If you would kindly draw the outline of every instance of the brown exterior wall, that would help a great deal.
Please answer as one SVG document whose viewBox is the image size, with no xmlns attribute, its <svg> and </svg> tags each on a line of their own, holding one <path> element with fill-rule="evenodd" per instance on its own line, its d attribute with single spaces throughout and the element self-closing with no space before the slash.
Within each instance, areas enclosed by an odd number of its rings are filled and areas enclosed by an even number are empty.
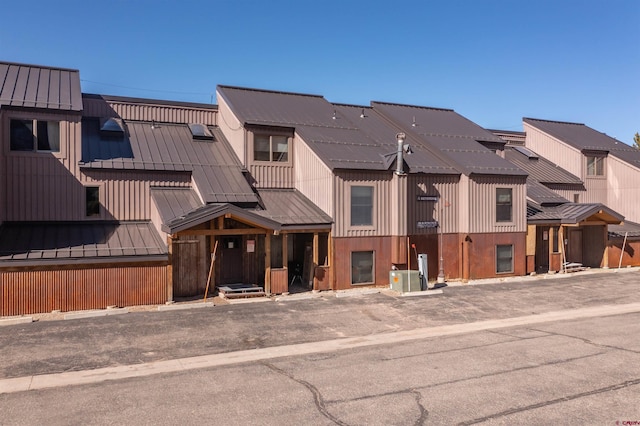
<svg viewBox="0 0 640 426">
<path fill-rule="evenodd" d="M 126 306 L 163 303 L 167 301 L 166 286 L 166 264 L 156 264 L 147 266 L 123 265 L 104 267 L 97 266 L 80 269 L 5 271 L 0 272 L 0 316 L 8 316 L 48 312 L 55 310 L 66 311 L 106 308 L 108 306 Z"/>
<path fill-rule="evenodd" d="M 372 285 L 380 286 L 389 284 L 389 272 L 391 268 L 391 237 L 373 237 L 357 238 L 334 238 L 334 262 L 335 274 L 334 289 L 338 290 L 365 286 L 367 285 L 351 285 L 351 252 L 358 251 L 374 251 L 374 282 Z"/>
<path fill-rule="evenodd" d="M 623 236 L 609 239 L 609 250 L 608 248 L 609 264 L 609 268 L 616 268 L 620 265 L 621 267 L 634 266 L 640 266 L 640 238 L 628 239 L 627 240 L 625 245 Z M 622 257 L 622 263 L 620 257 L 623 245 L 624 244 L 624 253 Z"/>
<path fill-rule="evenodd" d="M 521 276 L 526 275 L 526 233 L 521 233 L 470 234 L 471 242 L 469 246 L 470 264 L 470 279 L 476 279 L 511 276 Z M 513 272 L 496 274 L 496 245 L 513 245 Z"/>
</svg>

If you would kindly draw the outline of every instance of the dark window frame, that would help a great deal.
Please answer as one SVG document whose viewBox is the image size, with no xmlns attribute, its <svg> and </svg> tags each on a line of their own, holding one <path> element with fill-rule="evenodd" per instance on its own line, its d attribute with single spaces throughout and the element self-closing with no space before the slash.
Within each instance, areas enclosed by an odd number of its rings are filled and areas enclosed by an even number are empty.
<svg viewBox="0 0 640 426">
<path fill-rule="evenodd" d="M 48 153 L 61 154 L 60 120 L 55 120 L 20 118 L 10 118 L 9 150 L 14 153 L 18 152 L 27 153 Z"/>
<path fill-rule="evenodd" d="M 513 222 L 513 188 L 496 188 L 496 223 L 509 223 Z M 505 201 L 507 196 L 508 196 L 508 201 Z"/>
<path fill-rule="evenodd" d="M 96 217 L 101 216 L 100 190 L 100 186 L 90 185 L 85 186 L 85 217 Z"/>
<path fill-rule="evenodd" d="M 375 283 L 375 250 L 361 250 L 351 252 L 350 258 L 351 274 L 350 281 L 352 285 L 369 285 Z M 366 265 L 370 262 L 370 266 Z"/>
<path fill-rule="evenodd" d="M 355 227 L 369 227 L 373 226 L 374 218 L 374 201 L 375 193 L 374 186 L 370 185 L 352 185 L 350 189 L 350 226 Z M 367 203 L 362 201 L 364 197 L 363 195 L 354 194 L 357 192 L 365 189 L 370 193 L 366 196 L 368 199 Z"/>
<path fill-rule="evenodd" d="M 500 244 L 496 246 L 496 274 L 506 274 L 514 272 L 514 251 L 513 244 Z M 508 249 L 510 255 L 506 258 L 503 254 L 501 257 L 501 249 Z M 509 268 L 505 269 L 504 267 L 504 263 L 507 259 L 509 263 Z"/>
</svg>

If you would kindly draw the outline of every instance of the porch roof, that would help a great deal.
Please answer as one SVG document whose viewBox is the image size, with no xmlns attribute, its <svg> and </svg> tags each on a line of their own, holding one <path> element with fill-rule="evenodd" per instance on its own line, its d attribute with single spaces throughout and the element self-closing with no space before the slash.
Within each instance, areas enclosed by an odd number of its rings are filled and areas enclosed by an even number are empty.
<svg viewBox="0 0 640 426">
<path fill-rule="evenodd" d="M 109 262 L 167 260 L 167 249 L 151 222 L 12 222 L 0 226 L 0 266 L 34 266 L 40 264 L 60 263 L 58 264 Z"/>
<path fill-rule="evenodd" d="M 527 218 L 528 223 L 533 224 L 578 224 L 588 221 L 595 221 L 604 222 L 608 224 L 620 224 L 625 217 L 620 214 L 600 203 L 566 203 L 559 206 L 553 207 L 541 207 L 539 212 L 538 212 Z"/>
<path fill-rule="evenodd" d="M 283 229 L 307 228 L 315 228 L 319 227 L 329 228 L 333 222 L 332 218 L 324 212 L 296 189 L 262 189 L 259 193 L 264 210 L 256 210 L 255 213 L 263 217 L 271 219 L 281 224 Z"/>
<path fill-rule="evenodd" d="M 625 235 L 631 238 L 636 238 L 640 237 L 640 224 L 633 222 L 624 221 L 624 223 L 617 225 L 612 225 L 608 227 L 609 237 L 625 237 Z"/>
</svg>

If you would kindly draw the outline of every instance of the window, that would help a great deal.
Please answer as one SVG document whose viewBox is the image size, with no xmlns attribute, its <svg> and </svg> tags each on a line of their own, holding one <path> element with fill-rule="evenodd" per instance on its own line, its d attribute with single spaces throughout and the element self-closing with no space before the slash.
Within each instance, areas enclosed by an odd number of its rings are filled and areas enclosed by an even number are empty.
<svg viewBox="0 0 640 426">
<path fill-rule="evenodd" d="M 55 121 L 27 120 L 12 119 L 10 123 L 10 147 L 11 151 L 20 151 L 31 152 L 35 151 L 56 152 L 60 152 L 60 133 L 59 122 Z"/>
<path fill-rule="evenodd" d="M 586 156 L 587 166 L 587 176 L 604 176 L 604 157 L 600 156 L 595 156 L 590 155 Z"/>
<path fill-rule="evenodd" d="M 497 245 L 496 248 L 496 273 L 509 273 L 513 272 L 513 245 Z"/>
<path fill-rule="evenodd" d="M 359 252 L 352 252 L 351 257 L 351 284 L 370 284 L 374 282 L 374 251 L 361 251 Z"/>
<path fill-rule="evenodd" d="M 496 222 L 512 222 L 512 188 L 496 188 Z"/>
<path fill-rule="evenodd" d="M 289 137 L 282 135 L 274 135 L 254 134 L 254 160 L 257 161 L 280 162 L 288 162 L 289 144 Z"/>
<path fill-rule="evenodd" d="M 100 212 L 99 187 L 85 187 L 85 193 L 86 217 L 96 216 L 100 216 Z"/>
<path fill-rule="evenodd" d="M 351 226 L 362 226 L 373 225 L 373 186 L 351 186 Z"/>
<path fill-rule="evenodd" d="M 579 193 L 574 193 L 573 196 L 573 202 L 575 203 L 579 203 L 580 195 Z"/>
</svg>

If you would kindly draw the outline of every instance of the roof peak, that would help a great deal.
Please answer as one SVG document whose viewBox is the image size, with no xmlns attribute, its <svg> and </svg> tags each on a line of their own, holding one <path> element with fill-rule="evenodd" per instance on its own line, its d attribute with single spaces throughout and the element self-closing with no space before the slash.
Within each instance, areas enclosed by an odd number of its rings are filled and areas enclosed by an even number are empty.
<svg viewBox="0 0 640 426">
<path fill-rule="evenodd" d="M 371 101 L 371 105 L 373 108 L 375 104 L 393 106 L 407 107 L 428 110 L 442 111 L 451 112 L 456 112 L 452 109 L 435 107 L 406 104 L 389 102 L 377 101 Z"/>
<path fill-rule="evenodd" d="M 218 85 L 217 88 L 220 89 L 227 89 L 247 91 L 276 94 L 288 95 L 303 96 L 307 97 L 324 98 L 322 95 L 293 92 L 273 90 L 254 88 L 236 86 L 228 85 Z"/>
<path fill-rule="evenodd" d="M 79 73 L 79 70 L 77 69 L 68 68 L 52 66 L 35 64 L 20 63 L 14 62 L 4 61 L 0 61 L 0 64 L 3 64 L 11 66 L 18 66 L 36 68 L 65 71 L 71 72 L 75 72 Z"/>
<path fill-rule="evenodd" d="M 563 124 L 577 125 L 581 126 L 585 126 L 585 124 L 583 123 L 572 122 L 564 121 L 552 120 L 544 119 L 540 119 L 527 117 L 523 117 L 523 121 L 536 121 L 552 123 Z"/>
</svg>

